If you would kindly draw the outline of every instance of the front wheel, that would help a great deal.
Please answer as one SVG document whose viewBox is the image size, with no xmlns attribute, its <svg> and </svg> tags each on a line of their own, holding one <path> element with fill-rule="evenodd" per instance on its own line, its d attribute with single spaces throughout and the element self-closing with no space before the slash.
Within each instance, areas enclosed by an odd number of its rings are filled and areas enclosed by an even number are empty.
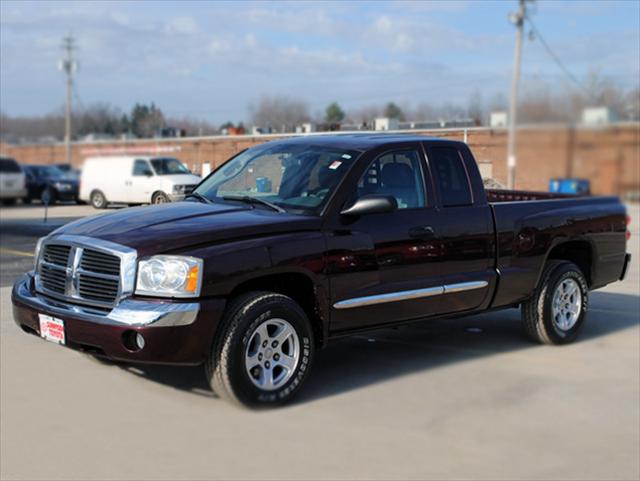
<svg viewBox="0 0 640 481">
<path fill-rule="evenodd" d="M 546 265 L 539 285 L 536 289 L 532 298 L 522 305 L 522 317 L 527 335 L 534 341 L 547 344 L 565 344 L 575 340 L 584 322 L 588 304 L 588 286 L 584 275 L 578 266 L 570 262 L 565 261 L 551 260 Z"/>
<path fill-rule="evenodd" d="M 161 204 L 170 202 L 170 200 L 168 196 L 163 192 L 156 192 L 152 197 L 152 204 Z"/>
<path fill-rule="evenodd" d="M 230 304 L 221 326 L 221 332 L 217 337 L 205 366 L 208 379 L 213 390 L 218 396 L 248 407 L 269 407 L 283 404 L 289 401 L 297 394 L 311 367 L 314 356 L 314 343 L 312 327 L 303 309 L 289 297 L 272 292 L 252 292 L 239 297 Z"/>
</svg>

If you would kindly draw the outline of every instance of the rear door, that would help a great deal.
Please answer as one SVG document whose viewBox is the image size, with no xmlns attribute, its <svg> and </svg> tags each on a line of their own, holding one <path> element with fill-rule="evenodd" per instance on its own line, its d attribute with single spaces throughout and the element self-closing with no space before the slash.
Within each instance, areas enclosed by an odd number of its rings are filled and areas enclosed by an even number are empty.
<svg viewBox="0 0 640 481">
<path fill-rule="evenodd" d="M 328 254 L 327 264 L 331 279 L 332 330 L 339 331 L 426 317 L 441 312 L 441 281 L 439 269 L 438 213 L 433 201 L 433 193 L 426 175 L 422 148 L 418 142 L 375 154 L 351 190 L 353 195 L 347 204 L 366 194 L 383 194 L 395 197 L 399 208 L 396 212 L 368 214 L 353 218 L 338 216 L 328 237 Z"/>
<path fill-rule="evenodd" d="M 496 283 L 494 228 L 490 207 L 487 202 L 478 168 L 469 150 L 459 143 L 430 142 L 425 145 L 429 167 L 437 192 L 437 206 L 439 214 L 440 238 L 439 258 L 441 262 L 440 271 L 444 288 L 442 299 L 442 310 L 447 313 L 459 312 L 482 307 L 490 301 L 489 297 Z"/>
</svg>

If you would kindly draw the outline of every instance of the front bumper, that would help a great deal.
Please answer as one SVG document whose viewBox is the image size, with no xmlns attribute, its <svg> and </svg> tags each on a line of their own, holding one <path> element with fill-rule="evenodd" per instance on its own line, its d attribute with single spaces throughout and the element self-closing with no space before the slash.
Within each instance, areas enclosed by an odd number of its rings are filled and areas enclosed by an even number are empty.
<svg viewBox="0 0 640 481">
<path fill-rule="evenodd" d="M 104 313 L 54 300 L 35 292 L 33 274 L 26 274 L 15 283 L 12 293 L 13 314 L 15 323 L 28 333 L 39 334 L 39 312 L 64 320 L 66 345 L 71 348 L 88 351 L 114 359 L 134 362 L 180 364 L 200 364 L 209 351 L 214 334 L 222 315 L 225 305 L 224 299 L 218 298 L 193 302 L 173 302 L 127 298 L 109 312 Z M 125 337 L 132 331 L 142 334 L 145 339 L 145 347 L 139 350 L 130 350 L 125 344 Z"/>
<path fill-rule="evenodd" d="M 27 188 L 17 189 L 12 189 L 0 188 L 0 199 L 19 199 L 27 197 L 28 193 Z"/>
<path fill-rule="evenodd" d="M 181 193 L 171 193 L 173 194 L 168 194 L 168 198 L 169 198 L 171 202 L 176 202 L 184 200 L 187 194 Z"/>
</svg>

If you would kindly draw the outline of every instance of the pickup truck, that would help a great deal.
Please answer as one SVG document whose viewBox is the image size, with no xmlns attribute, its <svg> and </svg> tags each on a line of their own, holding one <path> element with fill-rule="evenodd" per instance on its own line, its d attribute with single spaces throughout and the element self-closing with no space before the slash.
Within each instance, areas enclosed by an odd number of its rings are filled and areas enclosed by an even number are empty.
<svg viewBox="0 0 640 481">
<path fill-rule="evenodd" d="M 35 254 L 35 269 L 16 282 L 12 294 L 14 320 L 24 331 L 90 354 L 124 362 L 202 364 L 213 391 L 220 397 L 251 407 L 278 405 L 290 400 L 300 389 L 313 366 L 315 352 L 333 338 L 365 330 L 440 317 L 474 314 L 488 310 L 521 307 L 523 331 L 537 343 L 562 344 L 574 341 L 586 318 L 589 291 L 624 278 L 631 256 L 625 252 L 628 234 L 625 208 L 616 197 L 578 197 L 536 192 L 486 190 L 470 149 L 464 143 L 419 136 L 362 134 L 305 136 L 257 145 L 234 156 L 201 182 L 183 202 L 134 208 L 77 220 L 39 240 Z"/>
</svg>

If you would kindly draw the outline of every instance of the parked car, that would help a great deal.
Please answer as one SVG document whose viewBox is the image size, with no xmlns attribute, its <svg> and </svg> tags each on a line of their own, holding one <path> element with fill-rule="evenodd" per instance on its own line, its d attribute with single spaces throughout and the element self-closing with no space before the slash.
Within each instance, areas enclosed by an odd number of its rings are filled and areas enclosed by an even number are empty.
<svg viewBox="0 0 640 481">
<path fill-rule="evenodd" d="M 27 178 L 27 194 L 24 199 L 25 203 L 30 203 L 33 199 L 54 204 L 59 201 L 69 201 L 78 202 L 78 195 L 79 187 L 77 178 L 71 173 L 66 174 L 53 165 L 25 165 L 24 168 Z"/>
<path fill-rule="evenodd" d="M 4 204 L 14 204 L 17 199 L 21 199 L 26 195 L 25 178 L 25 174 L 16 160 L 8 157 L 0 157 L 0 201 Z"/>
<path fill-rule="evenodd" d="M 89 158 L 85 161 L 81 175 L 80 199 L 91 203 L 95 208 L 100 209 L 106 208 L 111 203 L 139 204 L 148 203 L 157 204 L 180 200 L 194 188 L 200 181 L 200 177 L 192 174 L 185 165 L 175 158 L 127 156 L 120 157 L 97 157 Z"/>
<path fill-rule="evenodd" d="M 53 164 L 61 171 L 62 171 L 66 178 L 70 178 L 74 179 L 79 182 L 80 180 L 81 170 L 70 165 L 65 163 L 66 164 Z"/>
<path fill-rule="evenodd" d="M 625 208 L 616 197 L 581 197 L 537 192 L 485 190 L 479 170 L 466 143 L 401 135 L 343 135 L 298 138 L 261 144 L 238 154 L 206 178 L 183 203 L 130 209 L 70 223 L 37 242 L 35 270 L 15 282 L 12 295 L 15 322 L 27 332 L 64 345 L 121 361 L 204 365 L 209 384 L 219 396 L 248 406 L 270 406 L 288 401 L 301 389 L 314 363 L 316 350 L 335 338 L 357 332 L 438 317 L 473 314 L 492 309 L 521 307 L 523 329 L 536 343 L 565 344 L 575 340 L 586 319 L 589 291 L 623 279 L 631 258 L 626 252 L 627 224 Z"/>
</svg>

